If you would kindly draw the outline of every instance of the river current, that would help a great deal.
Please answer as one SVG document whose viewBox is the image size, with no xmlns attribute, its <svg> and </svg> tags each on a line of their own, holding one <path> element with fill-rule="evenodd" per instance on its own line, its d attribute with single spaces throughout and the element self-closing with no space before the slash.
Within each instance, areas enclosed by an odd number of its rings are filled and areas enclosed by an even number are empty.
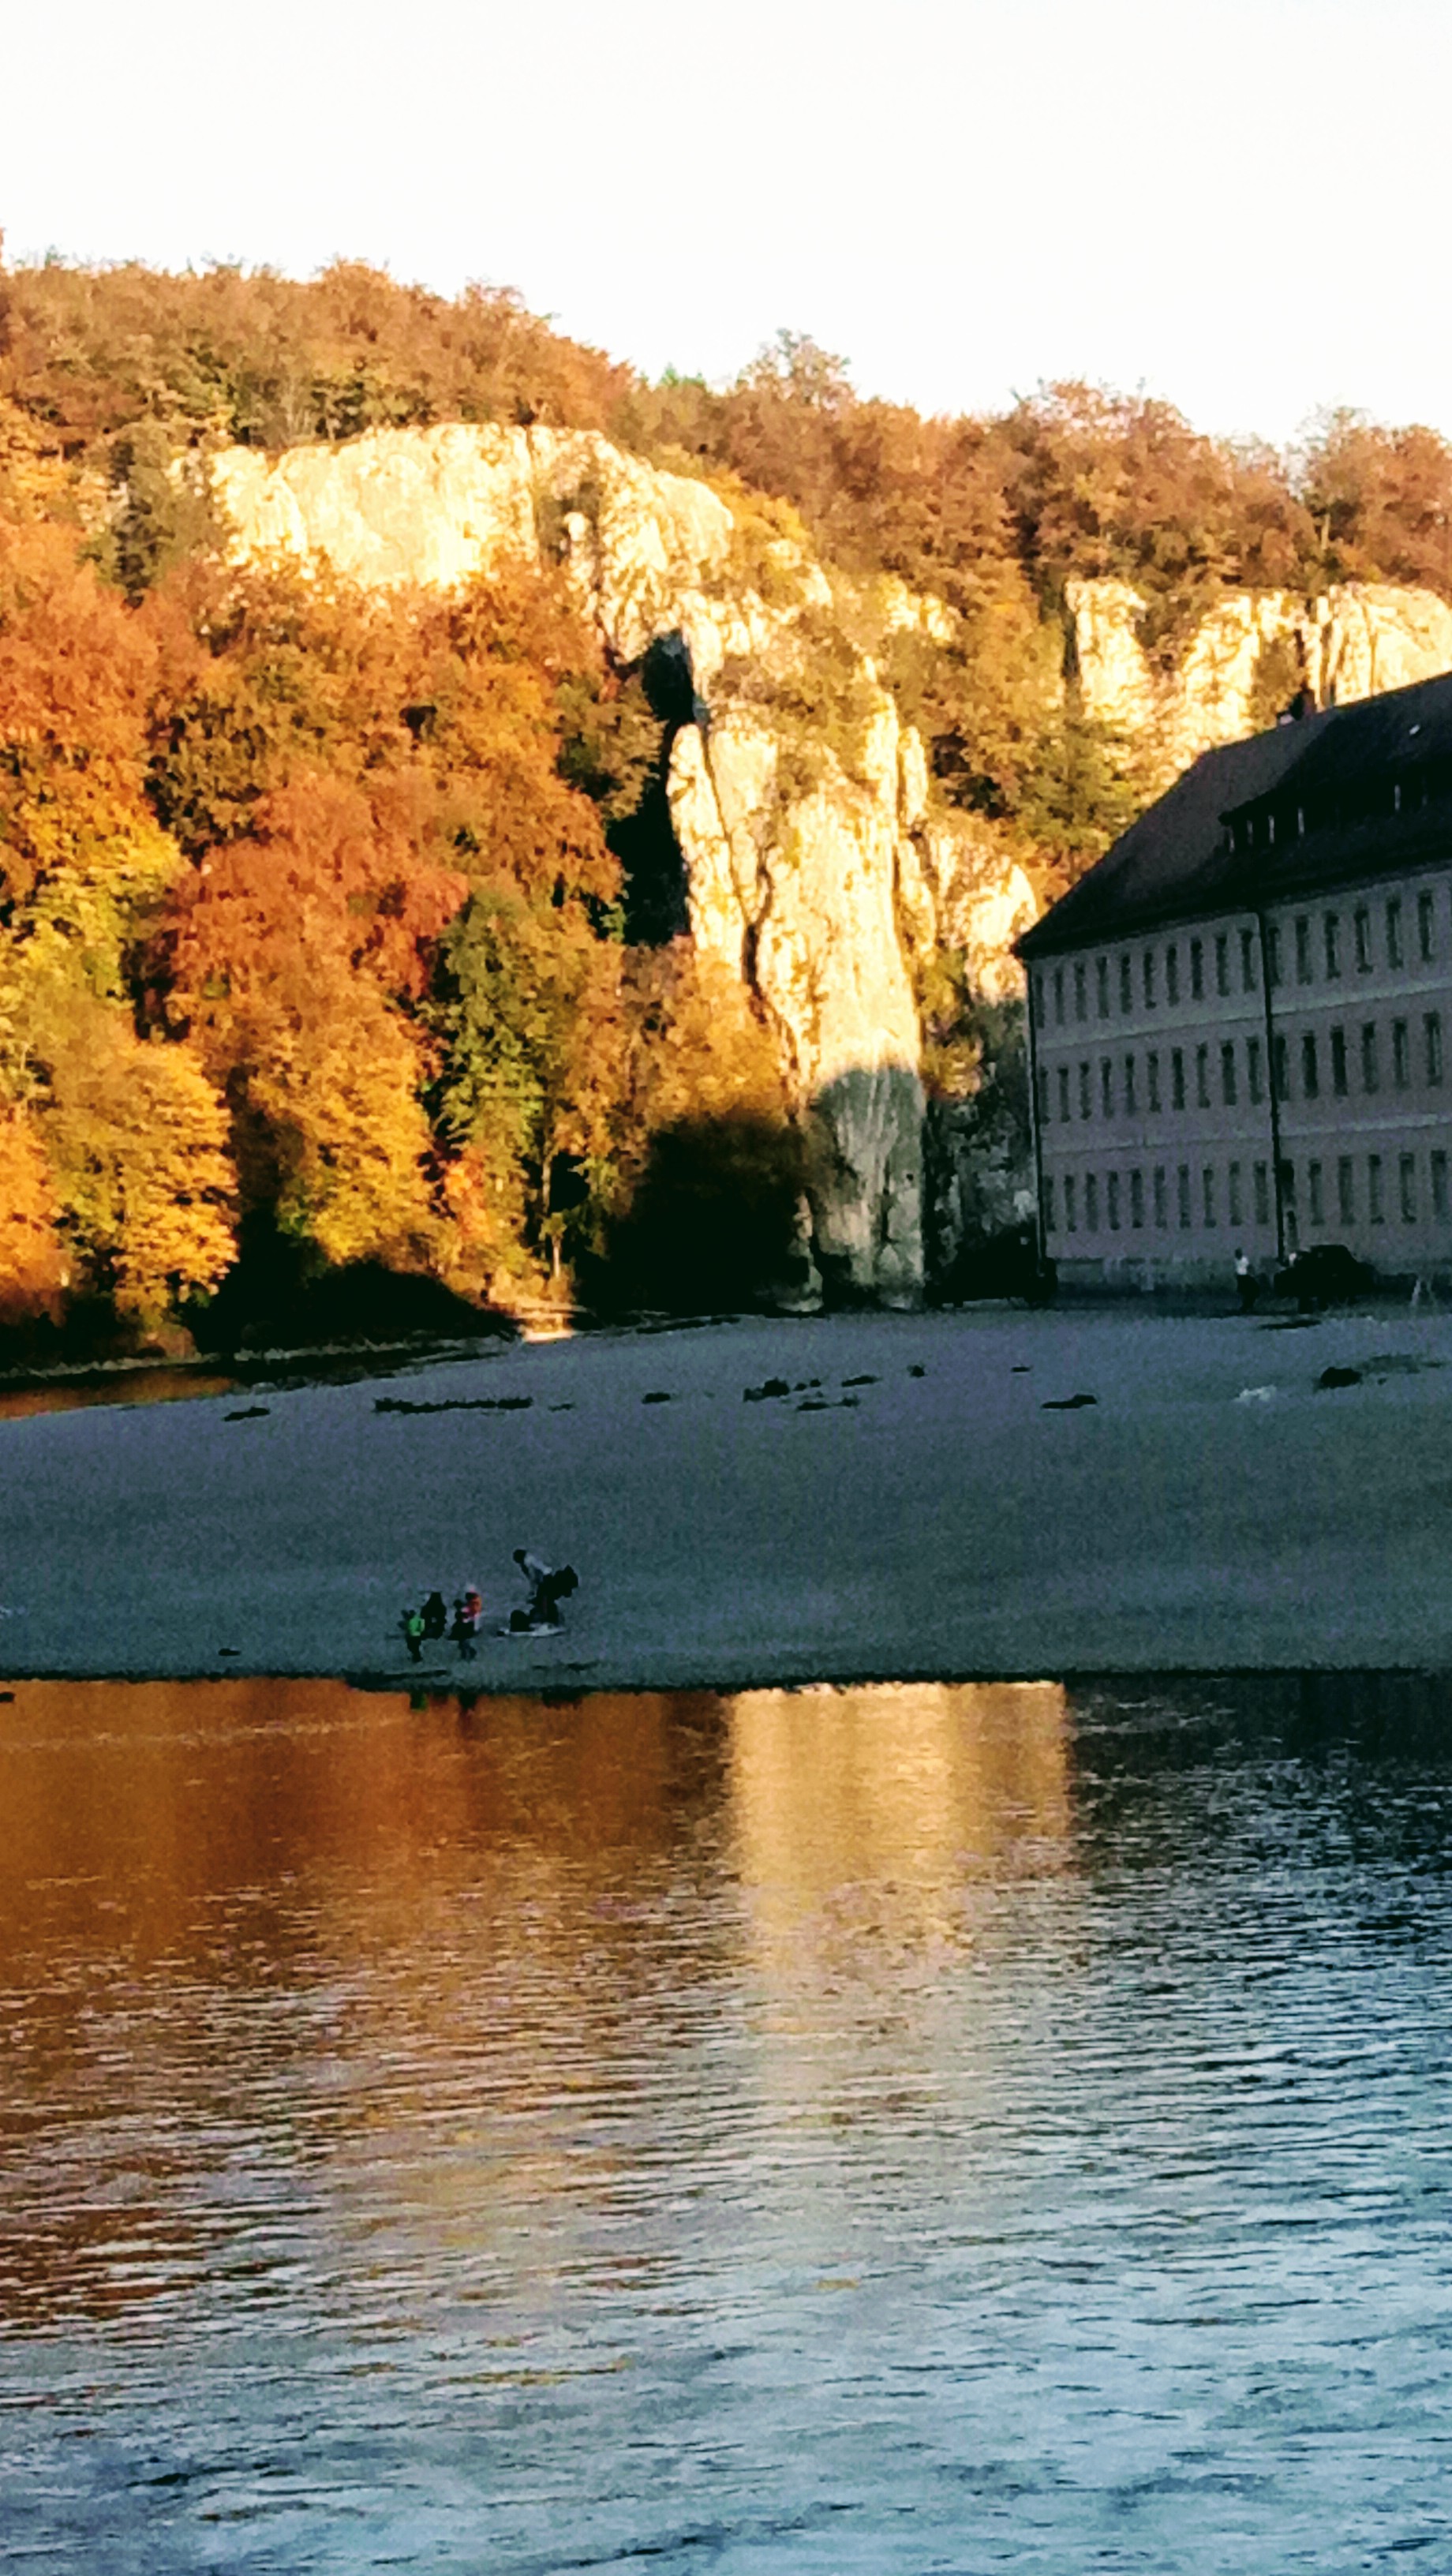
<svg viewBox="0 0 1452 2576">
<path fill-rule="evenodd" d="M 938 1687 L 512 1701 L 371 1695 L 338 1684 L 16 1685 L 0 1716 L 0 2565 L 143 2576 L 195 2569 L 472 2571 L 523 2576 L 648 2565 L 663 2576 L 929 2576 L 929 2571 L 1333 2571 L 1452 2562 L 1452 1690 L 1408 1678 Z"/>
</svg>

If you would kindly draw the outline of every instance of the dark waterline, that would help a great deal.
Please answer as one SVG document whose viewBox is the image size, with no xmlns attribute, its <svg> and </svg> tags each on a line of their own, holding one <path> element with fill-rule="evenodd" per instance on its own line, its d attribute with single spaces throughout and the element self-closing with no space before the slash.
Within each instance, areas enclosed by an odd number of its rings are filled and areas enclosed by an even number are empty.
<svg viewBox="0 0 1452 2576">
<path fill-rule="evenodd" d="M 1151 2570 L 1168 2576 L 1452 2563 L 1445 2466 L 1452 2398 L 1451 1686 L 1407 1676 L 1110 1684 L 929 1685 L 554 1702 L 363 1695 L 337 1682 L 16 1686 L 0 1713 L 0 2563 L 156 2576 L 182 2569 L 556 2571 L 650 2563 L 666 2571 Z"/>
</svg>

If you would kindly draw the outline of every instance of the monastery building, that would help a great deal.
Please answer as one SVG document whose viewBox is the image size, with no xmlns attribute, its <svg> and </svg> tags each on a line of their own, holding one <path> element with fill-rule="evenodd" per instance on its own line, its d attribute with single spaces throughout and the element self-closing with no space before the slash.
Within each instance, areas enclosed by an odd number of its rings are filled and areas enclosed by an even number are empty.
<svg viewBox="0 0 1452 2576">
<path fill-rule="evenodd" d="M 1066 1282 L 1225 1283 L 1239 1248 L 1262 1270 L 1316 1244 L 1340 1243 L 1385 1274 L 1452 1275 L 1452 1081 L 1452 675 L 1294 721 L 1203 756 L 1016 946 L 1028 973 L 1038 1193 L 1044 1247 Z"/>
</svg>

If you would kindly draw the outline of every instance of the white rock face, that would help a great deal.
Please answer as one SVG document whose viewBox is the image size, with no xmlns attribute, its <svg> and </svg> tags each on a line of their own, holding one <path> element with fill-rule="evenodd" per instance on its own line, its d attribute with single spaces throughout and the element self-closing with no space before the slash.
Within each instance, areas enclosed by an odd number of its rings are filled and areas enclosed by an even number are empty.
<svg viewBox="0 0 1452 2576">
<path fill-rule="evenodd" d="M 1452 670 L 1452 607 L 1427 591 L 1376 585 L 1341 585 L 1310 601 L 1284 591 L 1230 594 L 1207 612 L 1167 675 L 1155 672 L 1139 638 L 1146 603 L 1127 582 L 1071 581 L 1065 588 L 1074 628 L 1074 649 L 1084 713 L 1121 739 L 1127 755 L 1156 789 L 1167 784 L 1205 750 L 1247 736 L 1256 726 L 1256 681 L 1267 646 L 1290 643 L 1305 682 L 1320 705 L 1344 704 Z"/>
<path fill-rule="evenodd" d="M 673 745 L 668 791 L 678 839 L 687 856 L 692 930 L 698 944 L 746 975 L 770 1017 L 808 1139 L 813 1258 L 836 1293 L 894 1304 L 913 1301 L 922 1286 L 921 1134 L 923 1102 L 918 1073 L 920 1031 L 898 923 L 897 720 L 885 692 L 867 733 L 868 780 L 849 779 L 832 755 L 824 755 L 819 783 L 783 795 L 779 741 L 754 711 L 728 709 L 707 728 L 683 726 Z"/>
<path fill-rule="evenodd" d="M 944 944 L 964 952 L 975 989 L 989 1002 L 1020 998 L 1024 990 L 1023 970 L 1012 953 L 1012 943 L 1035 922 L 1041 906 L 1025 870 L 1005 856 L 984 829 L 961 817 L 936 817 L 924 834 L 924 866 L 932 890 L 938 936 Z"/>
</svg>

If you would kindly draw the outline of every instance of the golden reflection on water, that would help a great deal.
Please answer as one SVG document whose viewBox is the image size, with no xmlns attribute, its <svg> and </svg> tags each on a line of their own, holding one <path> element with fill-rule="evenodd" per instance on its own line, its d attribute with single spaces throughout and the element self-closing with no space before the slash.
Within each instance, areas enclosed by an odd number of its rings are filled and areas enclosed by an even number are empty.
<svg viewBox="0 0 1452 2576">
<path fill-rule="evenodd" d="M 589 1694 L 573 1702 L 361 1693 L 338 1681 L 18 1685 L 0 1712 L 0 2013 L 0 2320 L 106 2313 L 183 2291 L 226 2259 L 212 2230 L 223 2174 L 266 2175 L 280 2228 L 299 2176 L 324 2177 L 334 2241 L 369 2240 L 381 2207 L 406 2208 L 468 2267 L 506 2253 L 522 2207 L 552 2208 L 564 2263 L 590 2189 L 608 2194 L 628 2165 L 627 2127 L 643 2102 L 672 2099 L 680 2054 L 715 2045 L 717 2002 L 746 1963 L 765 1992 L 766 2092 L 790 2075 L 772 2034 L 846 1956 L 870 1974 L 960 1940 L 967 1882 L 1063 1868 L 1070 1825 L 1066 1701 L 1057 1686 L 874 1688 L 741 1694 Z"/>
<path fill-rule="evenodd" d="M 1066 1866 L 1070 1825 L 1069 1714 L 1062 1684 L 912 1684 L 747 1693 L 730 1700 L 730 1803 L 738 1868 L 762 1954 L 798 1972 L 804 1937 L 832 1950 L 865 1929 L 876 1946 L 929 1945 L 956 1940 L 964 1878 Z"/>
</svg>

